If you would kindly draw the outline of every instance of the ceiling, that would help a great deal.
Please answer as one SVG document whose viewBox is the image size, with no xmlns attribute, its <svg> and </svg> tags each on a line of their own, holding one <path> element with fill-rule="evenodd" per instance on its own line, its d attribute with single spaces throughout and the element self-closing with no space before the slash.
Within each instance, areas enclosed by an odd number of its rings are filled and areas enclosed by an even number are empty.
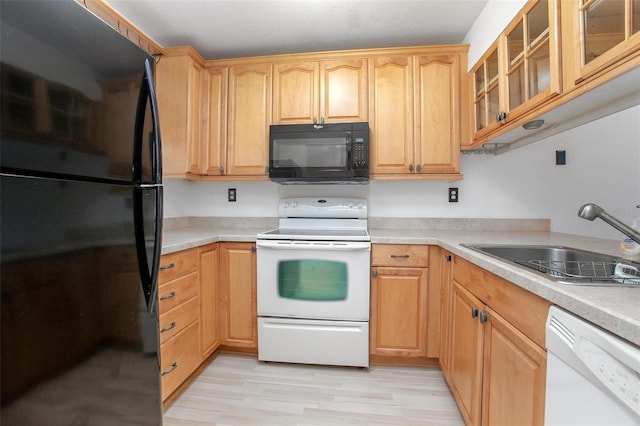
<svg viewBox="0 0 640 426">
<path fill-rule="evenodd" d="M 488 0 L 245 0 L 103 0 L 163 47 L 191 45 L 206 59 L 217 59 L 290 53 L 385 47 L 461 43 Z"/>
</svg>

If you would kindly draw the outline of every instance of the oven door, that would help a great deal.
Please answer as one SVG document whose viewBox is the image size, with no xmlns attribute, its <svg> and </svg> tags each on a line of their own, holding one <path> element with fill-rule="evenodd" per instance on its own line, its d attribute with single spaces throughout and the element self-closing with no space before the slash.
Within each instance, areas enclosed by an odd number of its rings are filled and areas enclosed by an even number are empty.
<svg viewBox="0 0 640 426">
<path fill-rule="evenodd" d="M 296 241 L 258 240 L 256 244 L 257 248 L 257 312 L 259 316 L 365 321 L 369 320 L 369 296 L 370 242 Z"/>
</svg>

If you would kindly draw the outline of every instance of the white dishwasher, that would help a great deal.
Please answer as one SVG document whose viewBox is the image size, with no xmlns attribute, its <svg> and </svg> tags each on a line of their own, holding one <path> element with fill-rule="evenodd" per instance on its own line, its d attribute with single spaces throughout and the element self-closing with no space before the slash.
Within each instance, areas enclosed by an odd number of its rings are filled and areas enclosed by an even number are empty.
<svg viewBox="0 0 640 426">
<path fill-rule="evenodd" d="M 552 305 L 549 312 L 546 325 L 547 366 L 545 408 L 545 425 L 600 425 L 616 426 L 627 425 L 640 425 L 640 347 L 623 340 L 576 316 Z"/>
</svg>

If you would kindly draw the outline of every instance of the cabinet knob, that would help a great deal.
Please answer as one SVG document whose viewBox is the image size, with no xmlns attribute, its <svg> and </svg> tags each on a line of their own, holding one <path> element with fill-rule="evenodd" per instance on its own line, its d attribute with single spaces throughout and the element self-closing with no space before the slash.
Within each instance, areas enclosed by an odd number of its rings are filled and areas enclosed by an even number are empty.
<svg viewBox="0 0 640 426">
<path fill-rule="evenodd" d="M 450 254 L 448 256 L 447 254 L 445 258 L 447 262 L 451 262 L 452 261 L 452 257 Z"/>
<path fill-rule="evenodd" d="M 251 247 L 251 251 L 254 252 L 258 251 L 257 250 L 256 245 L 252 245 Z"/>
<path fill-rule="evenodd" d="M 411 163 L 408 167 L 408 170 L 411 172 L 413 172 L 414 168 L 412 164 Z"/>
<path fill-rule="evenodd" d="M 416 171 L 419 172 L 421 171 L 421 165 L 419 164 L 417 165 L 416 166 Z"/>
<path fill-rule="evenodd" d="M 478 313 L 478 309 L 476 307 L 472 307 L 471 310 L 471 316 L 472 318 L 476 318 L 477 317 L 479 312 Z"/>
<path fill-rule="evenodd" d="M 480 311 L 480 315 L 479 319 L 481 324 L 487 323 L 488 317 L 485 311 L 481 312 Z"/>
<path fill-rule="evenodd" d="M 222 165 L 220 168 L 220 173 L 223 174 L 224 174 L 225 170 L 225 169 Z"/>
<path fill-rule="evenodd" d="M 372 271 L 372 275 L 374 278 L 377 277 L 377 270 L 375 269 L 373 270 Z"/>
</svg>

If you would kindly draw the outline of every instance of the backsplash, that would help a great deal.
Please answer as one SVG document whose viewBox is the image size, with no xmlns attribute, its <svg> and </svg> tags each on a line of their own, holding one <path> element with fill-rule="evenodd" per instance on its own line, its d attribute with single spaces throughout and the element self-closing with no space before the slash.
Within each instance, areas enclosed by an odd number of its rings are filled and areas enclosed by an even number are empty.
<svg viewBox="0 0 640 426">
<path fill-rule="evenodd" d="M 640 105 L 499 156 L 487 155 L 461 155 L 461 168 L 465 179 L 453 182 L 431 181 L 372 181 L 367 185 L 280 185 L 270 182 L 195 182 L 180 180 L 166 180 L 165 217 L 243 217 L 276 218 L 278 198 L 293 196 L 340 196 L 368 198 L 370 218 L 549 219 L 551 231 L 621 240 L 622 235 L 604 223 L 586 221 L 577 217 L 579 207 L 588 202 L 597 203 L 624 222 L 631 223 L 636 213 L 635 205 L 640 204 L 640 135 Z M 449 187 L 459 187 L 459 203 L 448 203 L 447 193 Z M 567 165 L 555 166 L 555 150 L 566 150 Z M 237 188 L 237 202 L 227 202 L 227 188 Z"/>
</svg>

